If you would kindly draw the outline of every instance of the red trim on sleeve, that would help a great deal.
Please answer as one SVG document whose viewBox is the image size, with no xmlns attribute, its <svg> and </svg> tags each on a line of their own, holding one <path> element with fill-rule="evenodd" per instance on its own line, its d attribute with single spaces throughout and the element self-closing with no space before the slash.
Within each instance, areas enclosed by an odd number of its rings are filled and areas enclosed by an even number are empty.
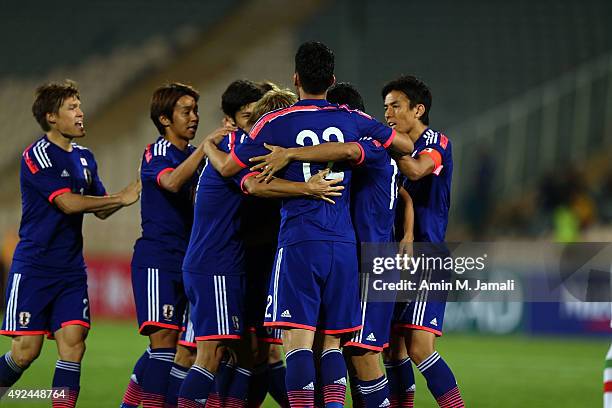
<svg viewBox="0 0 612 408">
<path fill-rule="evenodd" d="M 432 172 L 433 173 L 437 175 L 439 175 L 440 172 L 442 167 L 442 158 L 440 153 L 436 150 L 431 148 L 427 148 L 420 152 L 418 156 L 425 155 L 426 155 L 430 157 L 434 162 L 434 168 Z"/>
<path fill-rule="evenodd" d="M 248 166 L 241 161 L 235 153 L 233 148 L 230 152 L 230 154 L 233 160 L 242 168 L 247 168 Z"/>
<path fill-rule="evenodd" d="M 389 138 L 383 145 L 383 146 L 385 149 L 389 147 L 392 143 L 395 137 L 396 137 L 396 133 L 395 129 L 392 129 L 392 132 Z"/>
<path fill-rule="evenodd" d="M 165 168 L 159 172 L 156 178 L 157 185 L 161 187 L 160 179 L 162 175 L 168 172 L 175 170 L 174 168 L 168 167 L 169 168 Z"/>
<path fill-rule="evenodd" d="M 260 174 L 260 172 L 255 171 L 247 174 L 242 178 L 240 184 L 240 188 L 244 194 L 249 194 L 247 190 L 245 189 L 244 184 L 248 178 L 255 175 Z"/>
<path fill-rule="evenodd" d="M 359 159 L 353 164 L 357 166 L 360 165 L 364 162 L 365 158 L 365 152 L 363 148 L 359 142 L 350 142 L 348 143 L 356 144 L 360 150 L 361 154 Z"/>
<path fill-rule="evenodd" d="M 145 159 L 147 163 L 149 163 L 153 157 L 151 151 L 151 144 L 148 144 L 145 151 Z"/>
<path fill-rule="evenodd" d="M 85 327 L 89 329 L 90 328 L 90 324 L 87 322 L 80 320 L 72 320 L 68 321 L 61 323 L 61 328 L 71 325 L 79 325 Z"/>
<path fill-rule="evenodd" d="M 60 189 L 55 191 L 51 193 L 48 199 L 50 203 L 53 203 L 53 200 L 58 196 L 65 193 L 70 192 L 71 192 L 71 189 L 69 188 L 62 188 Z"/>
</svg>

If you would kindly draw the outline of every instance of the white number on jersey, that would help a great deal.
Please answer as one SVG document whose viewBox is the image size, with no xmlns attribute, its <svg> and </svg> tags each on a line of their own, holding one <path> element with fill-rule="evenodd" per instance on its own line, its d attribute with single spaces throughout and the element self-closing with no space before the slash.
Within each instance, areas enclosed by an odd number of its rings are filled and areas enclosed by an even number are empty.
<svg viewBox="0 0 612 408">
<path fill-rule="evenodd" d="M 309 138 L 313 146 L 320 144 L 320 140 L 317 134 L 311 130 L 306 129 L 299 132 L 296 138 L 296 144 L 302 146 L 306 146 L 305 142 Z M 344 137 L 342 131 L 335 127 L 328 127 L 323 132 L 322 139 L 327 142 L 338 141 L 336 142 L 344 143 Z M 308 181 L 312 176 L 310 163 L 303 163 L 302 165 L 303 169 L 304 181 Z M 337 179 L 344 180 L 344 172 L 330 172 L 326 178 L 327 180 Z M 327 166 L 329 168 L 333 167 L 333 162 L 329 162 Z M 330 139 L 335 135 L 335 140 Z"/>
</svg>

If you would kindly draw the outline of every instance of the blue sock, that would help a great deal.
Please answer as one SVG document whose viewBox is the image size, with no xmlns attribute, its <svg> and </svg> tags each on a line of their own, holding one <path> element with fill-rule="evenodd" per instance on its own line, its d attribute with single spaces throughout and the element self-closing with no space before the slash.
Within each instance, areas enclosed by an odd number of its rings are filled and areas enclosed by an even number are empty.
<svg viewBox="0 0 612 408">
<path fill-rule="evenodd" d="M 135 365 L 127 388 L 124 395 L 120 408 L 135 408 L 139 406 L 142 400 L 142 381 L 149 359 L 150 349 L 148 346 L 146 350 L 137 361 Z"/>
<path fill-rule="evenodd" d="M 402 360 L 385 362 L 385 366 L 388 380 L 391 406 L 395 406 L 405 408 L 412 408 L 414 405 L 415 381 L 414 374 L 412 367 L 411 360 L 407 358 Z"/>
<path fill-rule="evenodd" d="M 459 408 L 465 406 L 459 392 L 455 378 L 449 367 L 437 352 L 435 352 L 420 363 L 417 367 L 426 380 L 428 388 L 438 403 L 439 406 L 444 408 L 448 407 Z"/>
<path fill-rule="evenodd" d="M 381 408 L 390 406 L 389 395 L 389 390 L 387 378 L 384 375 L 374 380 L 366 381 L 359 381 L 359 389 L 366 408 Z"/>
<path fill-rule="evenodd" d="M 346 395 L 346 382 L 347 370 L 343 354 L 339 349 L 328 349 L 323 352 L 320 359 L 321 381 L 323 388 L 323 392 L 325 408 L 343 408 Z"/>
<path fill-rule="evenodd" d="M 178 403 L 178 393 L 182 383 L 185 378 L 188 374 L 189 368 L 183 367 L 175 363 L 174 363 L 170 371 L 168 386 L 165 402 L 166 401 L 167 408 L 176 407 Z"/>
<path fill-rule="evenodd" d="M 0 387 L 11 387 L 21 376 L 23 372 L 27 367 L 21 368 L 23 367 L 18 366 L 12 358 L 10 350 L 4 356 L 0 357 Z M 0 391 L 0 398 L 4 393 Z"/>
<path fill-rule="evenodd" d="M 179 390 L 178 407 L 181 408 L 204 408 L 214 382 L 214 375 L 204 368 L 194 365 L 190 369 Z"/>
<path fill-rule="evenodd" d="M 80 363 L 57 360 L 52 385 L 53 388 L 64 388 L 67 392 L 59 398 L 53 398 L 53 405 L 55 406 L 69 408 L 75 407 L 80 389 Z"/>
<path fill-rule="evenodd" d="M 286 384 L 290 406 L 294 408 L 312 407 L 314 403 L 314 394 L 315 368 L 312 350 L 308 349 L 295 349 L 286 353 Z"/>
<path fill-rule="evenodd" d="M 147 368 L 142 381 L 143 394 L 142 395 L 142 402 L 143 408 L 159 408 L 163 407 L 168 388 L 169 374 L 173 364 L 176 352 L 176 348 L 158 348 L 156 349 L 151 349 Z"/>
<path fill-rule="evenodd" d="M 263 403 L 268 391 L 269 372 L 267 363 L 264 363 L 255 367 L 252 373 L 251 380 L 249 386 L 247 402 L 247 407 L 252 408 L 259 408 Z M 283 385 L 284 383 L 284 377 L 283 379 Z"/>
<path fill-rule="evenodd" d="M 289 408 L 289 402 L 287 393 L 287 389 L 285 381 L 286 377 L 286 368 L 284 363 L 282 360 L 269 365 L 269 393 L 281 408 Z"/>
<path fill-rule="evenodd" d="M 229 389 L 235 370 L 235 366 L 228 361 L 222 361 L 219 365 L 208 400 L 208 408 L 213 408 L 222 407 L 227 396 Z"/>
<path fill-rule="evenodd" d="M 238 408 L 245 407 L 247 398 L 251 374 L 251 371 L 245 369 L 240 367 L 235 367 L 233 370 L 233 374 L 227 392 L 223 399 L 223 406 L 234 408 Z"/>
</svg>

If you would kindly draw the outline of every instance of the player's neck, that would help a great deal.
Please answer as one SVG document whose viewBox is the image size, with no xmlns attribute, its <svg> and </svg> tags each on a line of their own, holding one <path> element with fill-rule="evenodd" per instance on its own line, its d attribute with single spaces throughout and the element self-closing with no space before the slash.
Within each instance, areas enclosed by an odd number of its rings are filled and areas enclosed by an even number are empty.
<svg viewBox="0 0 612 408">
<path fill-rule="evenodd" d="M 408 135 L 410 139 L 414 142 L 416 142 L 419 138 L 425 131 L 428 127 L 428 126 L 421 123 L 422 122 L 417 122 L 419 123 L 413 127 L 410 131 Z"/>
<path fill-rule="evenodd" d="M 54 129 L 52 129 L 46 133 L 47 139 L 52 143 L 56 145 L 62 149 L 68 152 L 72 151 L 72 138 L 68 137 L 64 135 L 60 132 Z"/>
<path fill-rule="evenodd" d="M 311 94 L 307 93 L 301 88 L 299 88 L 299 94 L 300 100 L 312 99 L 325 100 L 326 98 L 326 93 L 320 94 Z"/>
<path fill-rule="evenodd" d="M 169 142 L 180 150 L 183 151 L 188 147 L 189 141 L 185 139 L 179 137 L 173 134 L 167 134 L 163 137 Z"/>
</svg>

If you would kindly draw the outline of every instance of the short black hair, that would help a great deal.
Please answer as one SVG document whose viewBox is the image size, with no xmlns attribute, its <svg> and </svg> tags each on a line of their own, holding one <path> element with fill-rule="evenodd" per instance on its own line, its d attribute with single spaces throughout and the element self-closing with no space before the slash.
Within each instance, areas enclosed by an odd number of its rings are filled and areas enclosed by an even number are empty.
<svg viewBox="0 0 612 408">
<path fill-rule="evenodd" d="M 36 120 L 44 131 L 48 132 L 51 128 L 46 118 L 46 113 L 58 113 L 60 108 L 66 99 L 73 97 L 80 99 L 79 91 L 76 82 L 67 79 L 62 83 L 56 83 L 54 82 L 45 84 L 38 87 L 35 92 L 35 100 L 32 106 L 32 112 Z"/>
<path fill-rule="evenodd" d="M 155 126 L 160 134 L 164 135 L 165 131 L 165 127 L 160 121 L 160 116 L 164 116 L 172 122 L 174 108 L 179 99 L 186 95 L 193 97 L 197 104 L 199 97 L 199 92 L 189 85 L 184 84 L 177 82 L 164 85 L 156 89 L 153 94 L 150 107 L 150 117 Z"/>
<path fill-rule="evenodd" d="M 410 108 L 414 108 L 418 104 L 424 105 L 425 109 L 424 114 L 420 117 L 420 121 L 425 125 L 429 125 L 429 114 L 432 104 L 432 95 L 428 86 L 422 81 L 411 75 L 403 75 L 398 78 L 387 83 L 382 90 L 382 98 L 385 99 L 386 95 L 392 91 L 399 91 L 405 94 L 410 101 Z"/>
<path fill-rule="evenodd" d="M 235 119 L 235 114 L 244 106 L 250 103 L 258 101 L 264 95 L 264 90 L 255 83 L 249 80 L 236 80 L 230 84 L 222 95 L 221 102 L 223 112 L 232 119 Z"/>
<path fill-rule="evenodd" d="M 299 77 L 301 85 L 306 93 L 317 95 L 323 94 L 334 83 L 334 54 L 324 43 L 313 41 L 302 43 L 295 56 L 295 71 Z"/>
<path fill-rule="evenodd" d="M 346 82 L 340 82 L 333 85 L 328 89 L 326 98 L 328 102 L 343 105 L 348 105 L 352 109 L 356 109 L 361 111 L 365 111 L 363 99 L 356 87 L 350 83 Z"/>
</svg>

